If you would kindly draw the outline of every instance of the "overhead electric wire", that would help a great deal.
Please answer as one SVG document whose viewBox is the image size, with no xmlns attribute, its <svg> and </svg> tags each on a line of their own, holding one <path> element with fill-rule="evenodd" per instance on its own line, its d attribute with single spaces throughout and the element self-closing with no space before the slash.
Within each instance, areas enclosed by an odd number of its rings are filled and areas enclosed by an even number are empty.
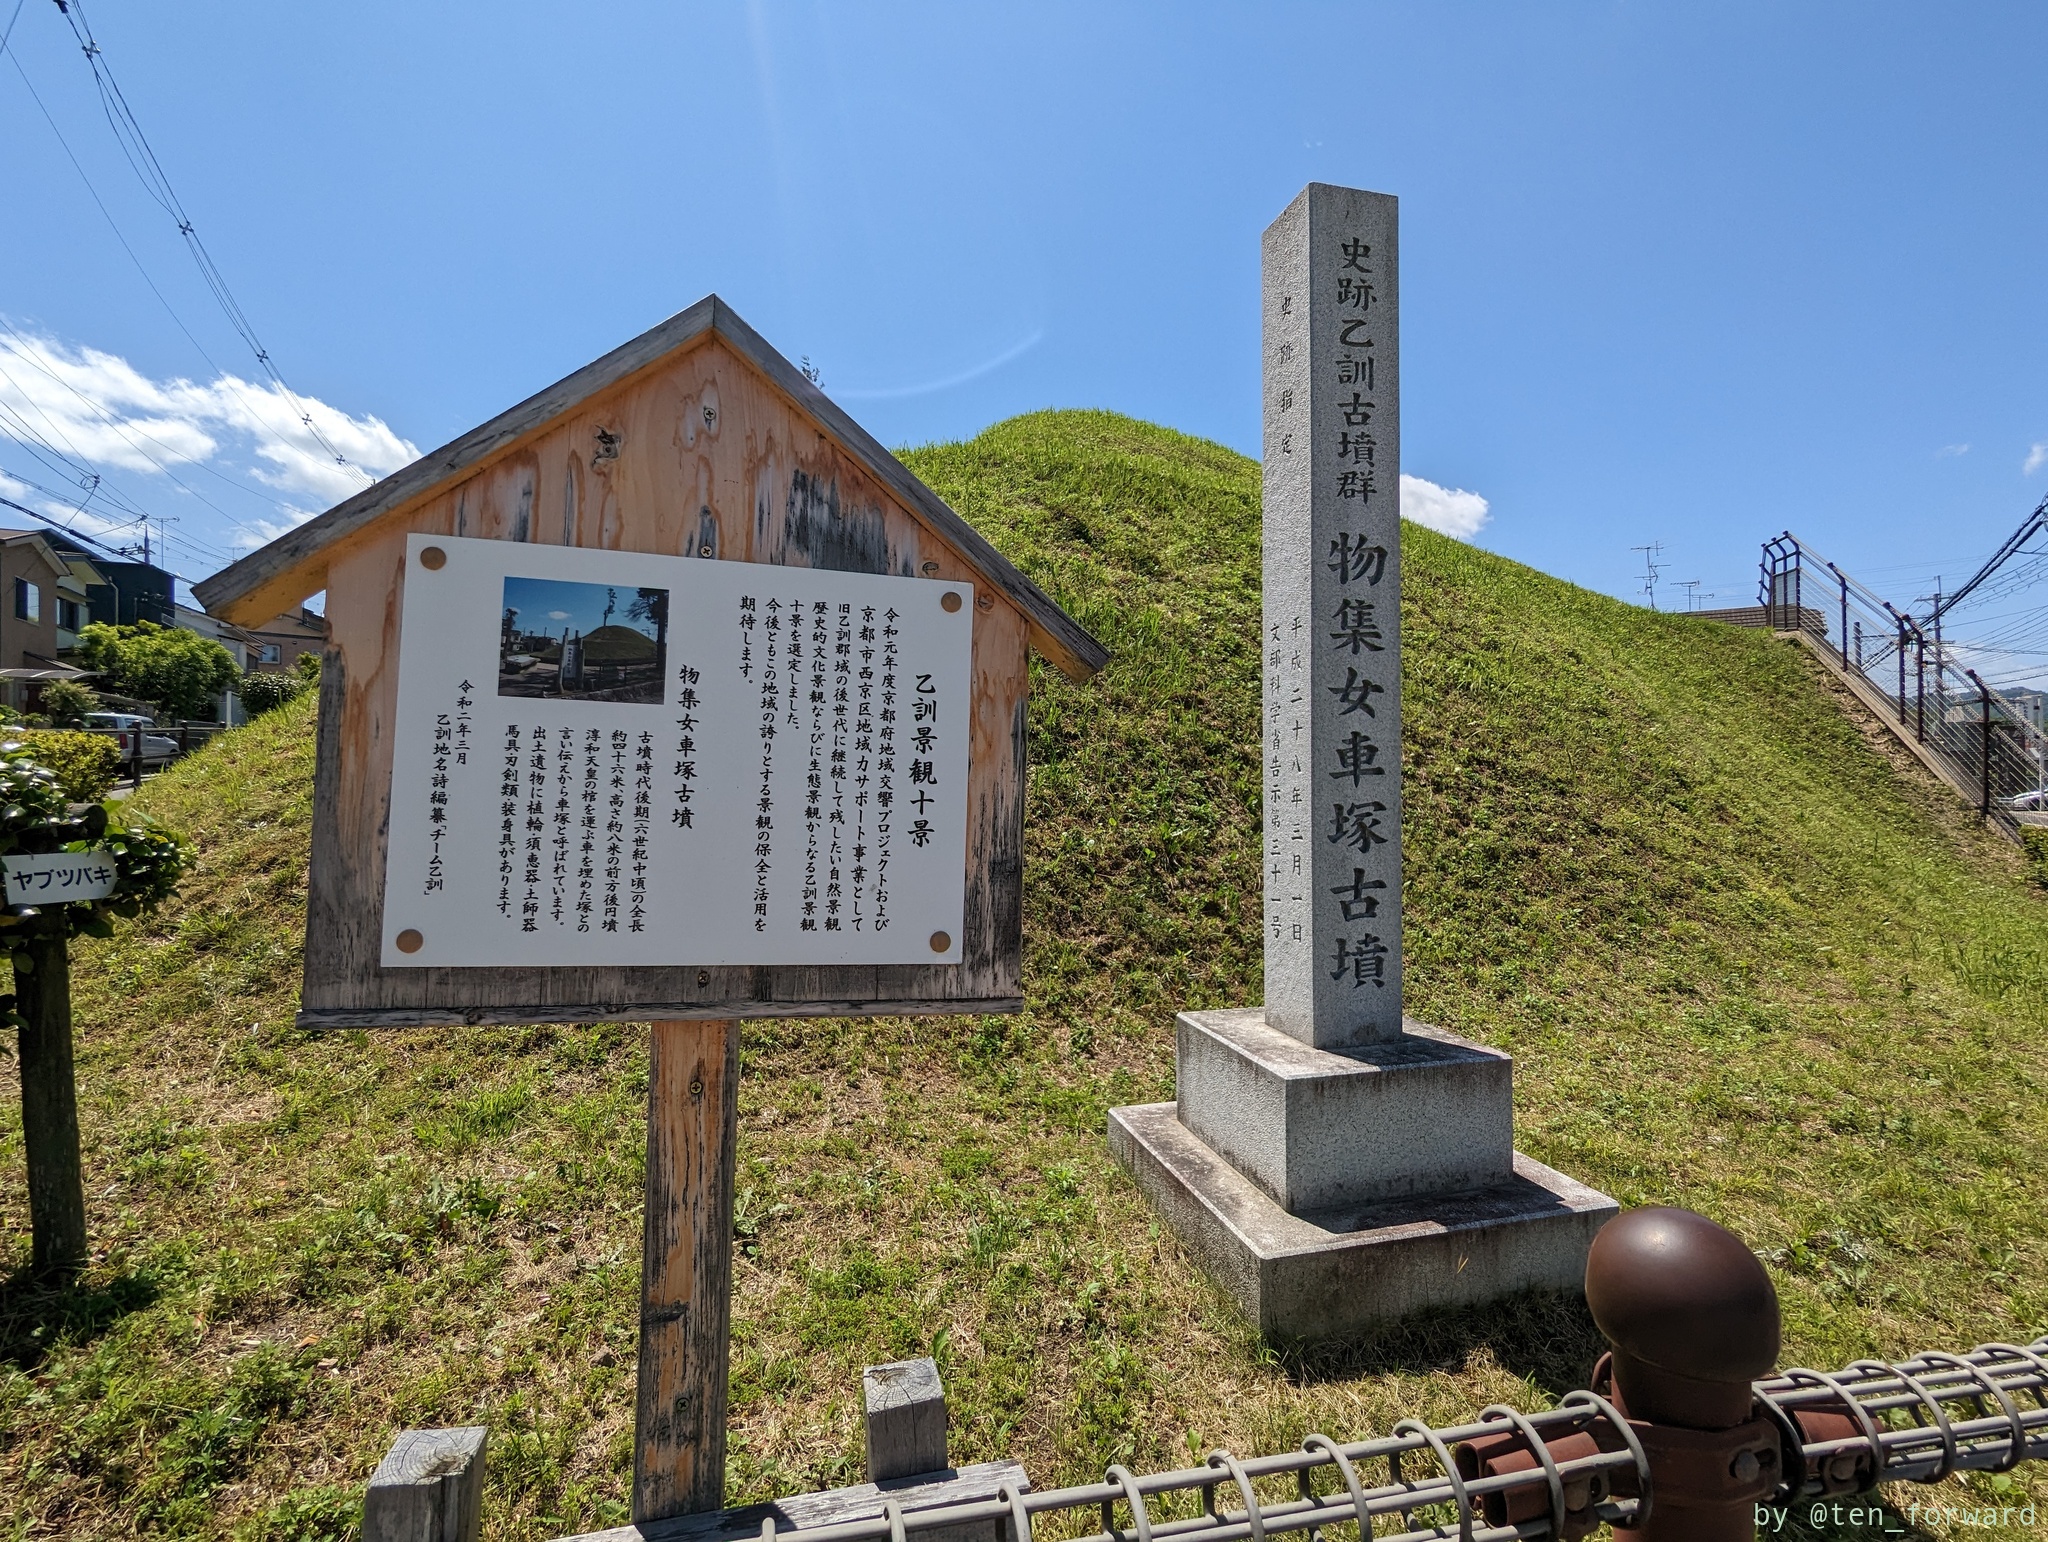
<svg viewBox="0 0 2048 1542">
<path fill-rule="evenodd" d="M 125 254 L 161 307 L 223 385 L 241 400 L 256 423 L 262 424 L 262 413 L 237 389 L 236 378 L 217 363 L 163 293 L 120 228 L 19 61 L 0 38 L 0 53 L 6 54 L 45 121 Z M 285 500 L 273 495 L 258 493 L 281 511 L 292 512 Z M 280 438 L 278 442 L 295 451 L 299 448 Z M 273 431 L 265 430 L 273 438 L 279 438 Z"/>
<path fill-rule="evenodd" d="M 107 546 L 93 538 L 66 529 L 51 516 L 0 495 L 0 505 L 28 515 L 60 529 L 70 538 L 95 547 L 114 560 L 126 561 L 131 559 L 132 555 Z M 182 574 L 166 568 L 168 575 L 189 587 L 195 582 Z"/>
<path fill-rule="evenodd" d="M 110 527 L 99 533 L 103 536 L 140 524 L 146 526 L 150 516 L 138 514 L 125 520 L 114 520 L 105 515 L 79 509 L 73 511 L 69 522 L 57 521 L 69 533 L 76 532 L 76 522 L 80 515 L 85 515 Z M 63 494 L 33 480 L 0 468 L 0 476 L 19 487 L 62 501 Z M 44 511 L 43 517 L 55 521 L 57 517 Z"/>
<path fill-rule="evenodd" d="M 89 408 L 100 416 L 106 424 L 128 441 L 130 445 L 160 473 L 232 524 L 254 535 L 261 535 L 255 527 L 224 509 L 182 479 L 177 473 L 138 443 L 130 431 L 131 427 L 169 454 L 177 453 L 137 425 L 132 425 L 121 420 L 42 364 L 29 353 L 17 352 L 14 356 L 24 358 L 52 380 L 70 390 Z M 35 400 L 6 372 L 4 364 L 0 364 L 0 379 L 5 379 L 23 399 L 29 400 L 46 422 L 54 423 Z M 0 329 L 4 329 L 25 347 L 25 343 L 4 320 L 0 320 Z M 188 463 L 207 469 L 204 462 L 193 461 Z M 84 456 L 73 447 L 73 453 L 82 461 Z M 221 479 L 235 486 L 235 479 L 223 477 Z"/>
<path fill-rule="evenodd" d="M 83 12 L 82 0 L 54 0 L 71 27 L 92 69 L 109 122 L 126 157 L 147 191 L 172 218 L 222 312 L 247 345 L 267 376 L 296 412 L 302 425 L 338 465 L 355 472 L 368 483 L 376 478 L 352 463 L 325 435 L 285 380 L 198 234 L 124 96 Z"/>
</svg>

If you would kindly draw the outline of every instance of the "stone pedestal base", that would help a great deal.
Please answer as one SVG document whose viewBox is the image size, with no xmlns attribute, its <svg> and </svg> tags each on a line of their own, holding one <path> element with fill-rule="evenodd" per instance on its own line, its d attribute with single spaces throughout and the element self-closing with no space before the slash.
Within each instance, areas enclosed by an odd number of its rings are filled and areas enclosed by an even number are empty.
<svg viewBox="0 0 2048 1542">
<path fill-rule="evenodd" d="M 1187 1129 L 1170 1103 L 1115 1108 L 1108 1117 L 1111 1149 L 1161 1215 L 1261 1332 L 1278 1340 L 1340 1337 L 1432 1307 L 1478 1304 L 1530 1288 L 1580 1289 L 1591 1238 L 1619 1208 L 1612 1199 L 1517 1153 L 1507 1182 L 1455 1194 L 1382 1201 L 1349 1211 L 1322 1211 L 1312 1219 L 1290 1214 Z"/>
<path fill-rule="evenodd" d="M 1266 1025 L 1260 1008 L 1178 1014 L 1177 1021 L 1177 1109 L 1180 1122 L 1287 1211 L 1298 1216 L 1400 1197 L 1478 1189 L 1507 1182 L 1512 1175 L 1512 1057 L 1406 1018 L 1401 1037 L 1342 1052 L 1318 1050 Z"/>
<path fill-rule="evenodd" d="M 1405 1019 L 1401 1037 L 1340 1053 L 1315 1049 L 1269 1027 L 1257 1008 L 1178 1015 L 1177 1102 L 1112 1109 L 1108 1118 L 1111 1149 L 1160 1213 L 1263 1334 L 1282 1339 L 1336 1338 L 1431 1307 L 1476 1304 L 1532 1288 L 1580 1289 L 1590 1240 L 1618 1208 L 1613 1200 L 1512 1150 L 1512 1061 L 1506 1054 Z"/>
</svg>

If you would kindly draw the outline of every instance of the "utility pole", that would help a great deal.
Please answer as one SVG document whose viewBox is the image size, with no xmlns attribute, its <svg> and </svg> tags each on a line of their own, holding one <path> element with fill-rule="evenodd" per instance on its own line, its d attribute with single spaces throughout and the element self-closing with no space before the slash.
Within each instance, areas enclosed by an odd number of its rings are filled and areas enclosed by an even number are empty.
<svg viewBox="0 0 2048 1542">
<path fill-rule="evenodd" d="M 1644 554 L 1646 575 L 1644 584 L 1641 590 L 1648 598 L 1649 608 L 1656 610 L 1656 586 L 1662 565 L 1655 560 L 1663 551 L 1662 542 L 1653 542 L 1646 545 L 1629 548 Z"/>
<path fill-rule="evenodd" d="M 1944 656 L 1942 646 L 1942 579 L 1938 574 L 1934 591 L 1931 595 L 1916 596 L 1916 602 L 1931 604 L 1930 616 L 1932 621 L 1934 649 L 1938 670 Z"/>
</svg>

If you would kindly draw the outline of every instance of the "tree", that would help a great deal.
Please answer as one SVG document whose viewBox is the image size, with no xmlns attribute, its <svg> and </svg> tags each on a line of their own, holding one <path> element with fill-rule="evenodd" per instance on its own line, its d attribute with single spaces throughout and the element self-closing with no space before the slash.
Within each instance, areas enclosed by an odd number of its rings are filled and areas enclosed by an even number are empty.
<svg viewBox="0 0 2048 1542">
<path fill-rule="evenodd" d="M 208 712 L 219 695 L 237 683 L 241 673 L 232 655 L 220 643 L 183 628 L 167 628 L 145 621 L 125 627 L 93 622 L 78 633 L 78 654 L 88 668 L 98 672 L 105 686 L 117 693 L 152 703 L 168 718 L 193 718 Z"/>
<path fill-rule="evenodd" d="M 654 625 L 657 643 L 665 643 L 668 614 L 668 590 L 658 588 L 639 588 L 627 611 L 629 620 L 646 621 Z"/>
</svg>

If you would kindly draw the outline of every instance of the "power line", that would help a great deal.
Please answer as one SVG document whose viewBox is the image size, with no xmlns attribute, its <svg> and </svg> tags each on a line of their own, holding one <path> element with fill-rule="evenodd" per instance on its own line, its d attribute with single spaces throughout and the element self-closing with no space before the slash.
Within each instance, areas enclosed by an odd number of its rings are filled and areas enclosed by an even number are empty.
<svg viewBox="0 0 2048 1542">
<path fill-rule="evenodd" d="M 92 70 L 110 126 L 143 186 L 174 220 L 203 278 L 225 316 L 250 349 L 261 368 L 290 405 L 305 428 L 337 464 L 372 482 L 373 476 L 352 464 L 320 430 L 311 414 L 291 390 L 197 232 L 120 89 L 83 13 L 82 0 L 53 0 L 68 21 Z"/>
<path fill-rule="evenodd" d="M 241 392 L 234 376 L 217 363 L 164 295 L 106 205 L 19 60 L 0 39 L 0 53 L 4 53 L 15 68 L 29 94 L 112 233 L 145 284 L 170 319 L 212 371 L 219 382 L 240 400 L 262 432 L 263 414 Z M 282 511 L 290 512 L 285 500 L 259 491 L 258 495 Z M 279 439 L 280 443 L 295 451 L 297 447 Z"/>
<path fill-rule="evenodd" d="M 252 534 L 258 534 L 249 523 L 234 516 L 184 481 L 177 473 L 137 442 L 128 425 L 109 412 L 98 403 L 36 359 L 24 340 L 4 320 L 0 320 L 0 327 L 14 337 L 19 345 L 14 356 L 25 358 L 42 373 L 55 382 L 66 387 L 111 428 L 120 435 L 161 474 L 232 524 Z M 29 401 L 52 427 L 56 425 L 43 410 L 0 365 L 0 379 L 5 379 L 24 399 Z M 168 454 L 176 454 L 160 440 L 138 428 L 140 432 Z M 83 455 L 73 446 L 73 453 L 83 462 Z M 233 479 L 221 478 L 233 485 Z M 204 462 L 193 462 L 202 467 Z"/>
</svg>

